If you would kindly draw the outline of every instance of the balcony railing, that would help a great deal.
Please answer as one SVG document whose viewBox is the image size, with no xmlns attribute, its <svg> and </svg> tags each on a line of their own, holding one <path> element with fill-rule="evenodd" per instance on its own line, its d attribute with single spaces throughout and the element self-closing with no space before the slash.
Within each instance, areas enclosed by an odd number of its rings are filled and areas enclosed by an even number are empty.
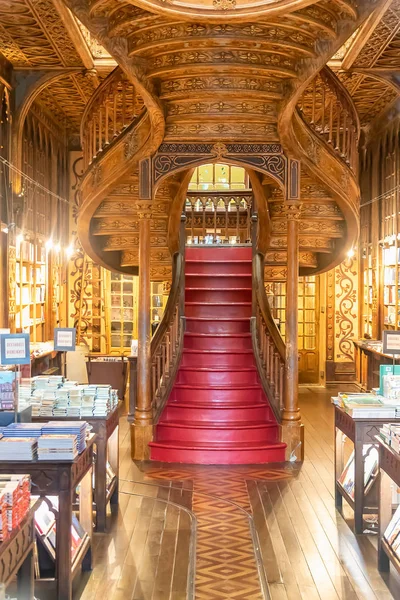
<svg viewBox="0 0 400 600">
<path fill-rule="evenodd" d="M 186 202 L 186 227 L 187 243 L 191 244 L 218 243 L 250 243 L 252 196 L 251 192 L 238 193 L 214 192 L 202 194 L 198 193 L 189 193 Z"/>
<path fill-rule="evenodd" d="M 328 67 L 324 67 L 303 93 L 297 107 L 299 112 L 303 119 L 313 131 L 317 135 L 322 138 L 335 154 L 349 166 L 356 175 L 358 168 L 358 146 L 360 126 L 358 116 L 352 100 L 346 89 L 337 77 Z"/>
<path fill-rule="evenodd" d="M 81 140 L 83 149 L 84 169 L 86 170 L 96 157 L 102 152 L 136 119 L 142 114 L 145 109 L 141 96 L 137 93 L 135 88 L 120 68 L 116 68 L 97 89 L 87 105 L 81 122 Z"/>
</svg>

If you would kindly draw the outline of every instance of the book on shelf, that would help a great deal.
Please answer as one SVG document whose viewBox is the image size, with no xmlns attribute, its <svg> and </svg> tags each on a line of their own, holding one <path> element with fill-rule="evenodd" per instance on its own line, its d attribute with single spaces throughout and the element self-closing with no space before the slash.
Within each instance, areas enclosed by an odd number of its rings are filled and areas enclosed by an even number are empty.
<svg viewBox="0 0 400 600">
<path fill-rule="evenodd" d="M 374 483 L 378 470 L 378 462 L 379 456 L 378 451 L 372 444 L 364 445 L 363 451 L 364 459 L 364 493 L 368 493 Z M 353 450 L 339 478 L 339 482 L 350 497 L 354 500 L 355 482 L 355 455 Z"/>
</svg>

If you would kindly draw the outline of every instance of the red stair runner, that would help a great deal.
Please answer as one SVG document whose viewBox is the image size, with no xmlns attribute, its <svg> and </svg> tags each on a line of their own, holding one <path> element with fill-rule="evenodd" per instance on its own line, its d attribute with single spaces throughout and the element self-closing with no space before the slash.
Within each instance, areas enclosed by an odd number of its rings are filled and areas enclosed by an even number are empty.
<svg viewBox="0 0 400 600">
<path fill-rule="evenodd" d="M 285 461 L 285 444 L 279 442 L 278 426 L 258 378 L 253 354 L 250 327 L 252 288 L 251 247 L 218 248 L 212 247 L 191 247 L 186 249 L 185 310 L 187 322 L 182 360 L 173 389 L 155 430 L 155 437 L 151 445 L 151 459 L 166 462 L 206 464 L 254 464 Z"/>
</svg>

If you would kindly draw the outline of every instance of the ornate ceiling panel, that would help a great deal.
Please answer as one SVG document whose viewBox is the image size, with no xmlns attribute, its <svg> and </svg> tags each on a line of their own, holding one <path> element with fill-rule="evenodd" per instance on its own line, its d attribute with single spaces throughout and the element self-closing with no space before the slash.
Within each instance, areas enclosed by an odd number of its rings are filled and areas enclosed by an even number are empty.
<svg viewBox="0 0 400 600">
<path fill-rule="evenodd" d="M 68 67 L 81 65 L 82 61 L 57 12 L 52 0 L 3 0 L 0 4 L 0 52 L 16 67 L 23 68 L 61 66 Z"/>
<path fill-rule="evenodd" d="M 338 75 L 348 90 L 352 97 L 359 115 L 361 125 L 365 126 L 369 123 L 387 107 L 396 98 L 397 94 L 390 85 L 381 80 L 359 73 L 339 72 Z"/>
</svg>

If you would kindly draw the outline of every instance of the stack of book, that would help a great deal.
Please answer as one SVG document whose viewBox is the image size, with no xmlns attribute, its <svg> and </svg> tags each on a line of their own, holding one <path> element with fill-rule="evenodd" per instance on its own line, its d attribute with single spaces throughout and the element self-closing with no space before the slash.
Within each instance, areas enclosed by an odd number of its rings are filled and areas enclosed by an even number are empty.
<svg viewBox="0 0 400 600">
<path fill-rule="evenodd" d="M 30 475 L 0 475 L 0 541 L 4 541 L 9 535 L 12 530 L 17 527 L 25 516 L 30 506 Z"/>
<path fill-rule="evenodd" d="M 42 435 L 38 440 L 38 460 L 74 460 L 78 454 L 77 439 L 77 435 L 68 435 L 60 434 L 58 435 Z"/>
<path fill-rule="evenodd" d="M 398 506 L 387 528 L 384 533 L 384 537 L 387 542 L 395 554 L 400 558 L 400 506 Z"/>
<path fill-rule="evenodd" d="M 388 420 L 400 418 L 400 402 L 398 405 L 394 400 L 389 400 L 382 396 L 372 393 L 355 393 L 353 394 L 339 393 L 337 397 L 332 398 L 332 402 L 343 409 L 354 418 L 387 418 Z"/>
<path fill-rule="evenodd" d="M 384 424 L 380 430 L 380 436 L 395 452 L 400 453 L 400 424 L 393 424 L 387 423 L 389 424 Z"/>
<path fill-rule="evenodd" d="M 105 416 L 118 405 L 118 392 L 112 389 L 110 385 L 80 385 L 75 381 L 69 381 L 60 376 L 52 376 L 48 377 L 37 377 L 23 381 L 19 391 L 19 406 L 31 405 L 33 417 L 73 417 L 77 418 L 99 416 Z"/>
<path fill-rule="evenodd" d="M 59 422 L 55 421 L 42 425 L 42 434 L 46 436 L 60 436 L 67 435 L 76 437 L 78 453 L 82 453 L 86 447 L 86 435 L 87 423 L 84 421 L 80 422 L 72 421 Z"/>
<path fill-rule="evenodd" d="M 42 434 L 42 429 L 43 425 L 40 423 L 12 423 L 3 429 L 2 433 L 3 437 L 12 438 L 19 438 L 23 437 L 36 438 L 40 437 Z"/>
<path fill-rule="evenodd" d="M 24 462 L 36 460 L 37 456 L 37 438 L 11 437 L 2 437 L 0 440 L 0 462 L 24 461 Z"/>
</svg>

